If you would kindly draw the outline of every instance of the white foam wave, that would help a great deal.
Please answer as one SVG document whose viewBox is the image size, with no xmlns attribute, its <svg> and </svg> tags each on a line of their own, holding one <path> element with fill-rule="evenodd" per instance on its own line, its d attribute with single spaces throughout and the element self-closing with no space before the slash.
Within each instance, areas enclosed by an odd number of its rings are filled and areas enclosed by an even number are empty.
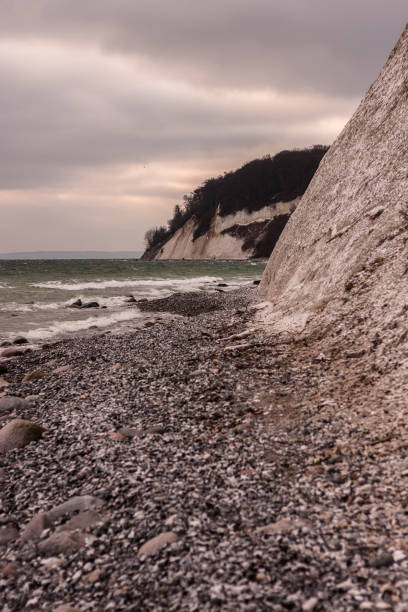
<svg viewBox="0 0 408 612">
<path fill-rule="evenodd" d="M 141 313 L 135 309 L 130 311 L 112 313 L 111 315 L 90 317 L 86 319 L 70 321 L 54 321 L 48 327 L 34 329 L 24 332 L 24 336 L 30 341 L 34 341 L 42 340 L 56 336 L 70 334 L 86 330 L 95 325 L 99 328 L 103 328 L 130 321 L 133 319 L 144 317 Z"/>
<path fill-rule="evenodd" d="M 78 291 L 92 289 L 119 288 L 126 287 L 147 287 L 186 288 L 194 286 L 203 285 L 214 282 L 223 281 L 222 277 L 208 276 L 177 279 L 172 278 L 140 279 L 107 280 L 84 282 L 78 282 L 64 283 L 60 281 L 49 281 L 41 283 L 35 283 L 30 285 L 37 288 L 52 289 L 58 289 L 68 291 Z"/>
</svg>

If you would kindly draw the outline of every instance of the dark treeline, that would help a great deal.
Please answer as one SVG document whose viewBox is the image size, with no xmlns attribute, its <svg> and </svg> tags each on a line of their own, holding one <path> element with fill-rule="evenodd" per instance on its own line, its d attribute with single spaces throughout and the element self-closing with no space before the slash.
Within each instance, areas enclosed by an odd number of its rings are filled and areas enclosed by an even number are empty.
<svg viewBox="0 0 408 612">
<path fill-rule="evenodd" d="M 210 178 L 188 195 L 184 196 L 183 206 L 176 205 L 173 216 L 169 221 L 167 227 L 157 227 L 148 231 L 145 236 L 148 249 L 167 241 L 185 222 L 194 217 L 197 223 L 194 240 L 208 231 L 212 219 L 218 207 L 221 217 L 244 209 L 252 212 L 281 201 L 290 201 L 302 195 L 305 191 L 328 147 L 323 145 L 316 145 L 302 150 L 282 151 L 272 157 L 268 155 L 260 159 L 256 159 L 246 164 L 237 170 L 226 173 L 216 178 Z"/>
</svg>

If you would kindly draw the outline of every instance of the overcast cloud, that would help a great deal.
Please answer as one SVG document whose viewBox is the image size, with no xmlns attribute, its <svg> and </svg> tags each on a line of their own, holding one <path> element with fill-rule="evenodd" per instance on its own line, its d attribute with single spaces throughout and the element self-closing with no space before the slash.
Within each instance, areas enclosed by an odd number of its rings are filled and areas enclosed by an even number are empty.
<svg viewBox="0 0 408 612">
<path fill-rule="evenodd" d="M 143 247 L 143 234 L 152 225 L 164 223 L 177 203 L 204 179 L 234 168 L 255 157 L 293 147 L 332 142 L 350 117 L 368 86 L 375 78 L 407 22 L 406 0 L 344 0 L 340 3 L 323 0 L 208 0 L 204 3 L 185 0 L 7 0 L 0 0 L 0 252 L 29 250 L 64 249 L 136 250 Z"/>
</svg>

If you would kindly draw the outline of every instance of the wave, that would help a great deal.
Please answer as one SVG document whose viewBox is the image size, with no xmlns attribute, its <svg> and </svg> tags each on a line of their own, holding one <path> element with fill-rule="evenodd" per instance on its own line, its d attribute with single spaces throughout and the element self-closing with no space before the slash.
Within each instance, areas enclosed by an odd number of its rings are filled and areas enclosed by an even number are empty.
<svg viewBox="0 0 408 612">
<path fill-rule="evenodd" d="M 59 281 L 48 281 L 41 283 L 34 283 L 30 285 L 37 288 L 52 289 L 58 289 L 68 291 L 77 291 L 91 289 L 117 288 L 126 287 L 187 287 L 193 285 L 204 284 L 222 281 L 222 277 L 206 276 L 198 277 L 178 279 L 171 278 L 141 279 L 106 280 L 86 282 L 76 282 L 66 283 Z"/>
<path fill-rule="evenodd" d="M 88 329 L 95 324 L 99 328 L 103 328 L 130 321 L 134 319 L 143 317 L 142 313 L 136 310 L 131 310 L 123 312 L 116 312 L 109 315 L 99 316 L 93 316 L 86 319 L 67 321 L 55 321 L 46 327 L 34 329 L 24 332 L 24 336 L 31 342 L 47 339 L 59 335 L 73 334 Z"/>
</svg>

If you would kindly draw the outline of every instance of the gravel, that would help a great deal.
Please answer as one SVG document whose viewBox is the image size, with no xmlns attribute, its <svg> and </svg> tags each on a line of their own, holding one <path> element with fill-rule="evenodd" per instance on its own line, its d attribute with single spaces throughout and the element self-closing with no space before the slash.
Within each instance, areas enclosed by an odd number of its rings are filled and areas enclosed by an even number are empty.
<svg viewBox="0 0 408 612">
<path fill-rule="evenodd" d="M 399 421 L 386 402 L 367 408 L 367 402 L 354 401 L 356 358 L 322 356 L 321 344 L 269 338 L 252 327 L 251 290 L 167 297 L 167 309 L 184 316 L 133 332 L 62 341 L 8 361 L 7 394 L 31 400 L 9 418 L 29 419 L 48 429 L 40 440 L 0 456 L 1 492 L 1 526 L 7 542 L 0 546 L 0 599 L 2 611 L 53 610 L 64 604 L 78 610 L 246 610 L 393 610 L 400 612 L 408 609 L 408 511 L 405 406 L 398 406 Z M 34 538 L 14 538 L 41 512 L 54 520 L 43 521 Z M 38 369 L 46 376 L 22 383 L 25 375 Z M 96 511 L 98 521 L 84 521 L 81 512 Z"/>
</svg>

